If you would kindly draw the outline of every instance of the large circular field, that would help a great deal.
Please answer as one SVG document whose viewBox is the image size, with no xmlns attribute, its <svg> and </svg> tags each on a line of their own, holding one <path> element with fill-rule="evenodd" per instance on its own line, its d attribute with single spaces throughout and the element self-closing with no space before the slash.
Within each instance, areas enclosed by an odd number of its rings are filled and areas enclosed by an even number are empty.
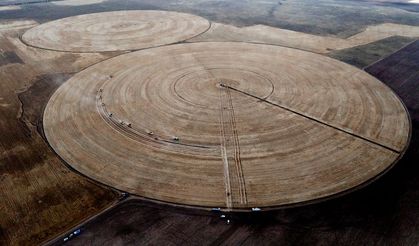
<svg viewBox="0 0 419 246">
<path fill-rule="evenodd" d="M 69 17 L 49 22 L 35 27 L 24 33 L 22 40 L 27 44 L 32 46 L 51 50 L 77 52 L 93 52 L 134 50 L 159 46 L 179 42 L 191 38 L 204 32 L 209 28 L 210 24 L 206 19 L 189 14 L 175 12 L 161 11 L 134 11 L 121 11 L 96 13 Z"/>
<path fill-rule="evenodd" d="M 59 88 L 49 101 L 44 114 L 44 126 L 46 137 L 53 148 L 67 163 L 80 172 L 100 182 L 140 196 L 165 202 L 197 207 L 220 207 L 229 210 L 245 210 L 256 207 L 273 208 L 298 204 L 329 197 L 351 190 L 375 178 L 390 168 L 404 152 L 409 140 L 410 124 L 408 115 L 403 105 L 394 93 L 379 81 L 362 71 L 338 61 L 313 53 L 282 47 L 243 43 L 225 43 L 210 42 L 173 45 L 143 50 L 119 56 L 90 67 L 76 75 Z"/>
</svg>

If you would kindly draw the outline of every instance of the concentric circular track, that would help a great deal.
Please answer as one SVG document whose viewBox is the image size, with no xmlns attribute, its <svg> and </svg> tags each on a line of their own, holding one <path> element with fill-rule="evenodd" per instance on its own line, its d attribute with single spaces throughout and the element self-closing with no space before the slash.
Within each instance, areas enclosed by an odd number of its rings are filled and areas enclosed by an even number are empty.
<svg viewBox="0 0 419 246">
<path fill-rule="evenodd" d="M 175 12 L 161 11 L 115 11 L 75 16 L 57 20 L 40 25 L 29 30 L 22 36 L 22 40 L 27 44 L 37 47 L 52 50 L 76 52 L 91 52 L 114 51 L 134 50 L 159 46 L 179 42 L 191 38 L 204 32 L 209 28 L 210 24 L 206 19 L 189 14 Z"/>
<path fill-rule="evenodd" d="M 354 188 L 387 171 L 403 153 L 409 141 L 410 127 L 408 115 L 403 105 L 390 89 L 363 71 L 324 56 L 288 48 L 242 43 L 194 43 L 168 46 L 144 50 L 116 57 L 91 67 L 76 75 L 57 90 L 46 107 L 44 118 L 45 133 L 51 145 L 60 156 L 78 171 L 106 184 L 141 196 L 166 202 L 203 207 L 221 207 L 232 210 L 240 210 L 255 207 L 277 207 L 306 202 L 335 195 Z"/>
</svg>

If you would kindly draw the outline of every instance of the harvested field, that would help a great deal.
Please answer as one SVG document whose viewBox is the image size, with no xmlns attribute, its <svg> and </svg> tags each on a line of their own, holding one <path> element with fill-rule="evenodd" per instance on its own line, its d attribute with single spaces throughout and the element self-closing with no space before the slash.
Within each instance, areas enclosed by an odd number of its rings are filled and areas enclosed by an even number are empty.
<svg viewBox="0 0 419 246">
<path fill-rule="evenodd" d="M 74 245 L 141 244 L 186 244 L 190 245 L 247 244 L 367 245 L 373 242 L 390 245 L 415 245 L 419 240 L 417 164 L 419 160 L 416 71 L 418 67 L 415 48 L 411 47 L 398 58 L 390 56 L 367 70 L 392 86 L 407 104 L 413 119 L 411 146 L 405 151 L 409 127 L 405 127 L 405 111 L 393 93 L 365 73 L 352 67 L 349 73 L 343 72 L 346 66 L 329 58 L 312 54 L 320 63 L 294 62 L 295 56 L 290 54 L 291 67 L 279 59 L 284 54 L 273 50 L 291 50 L 276 45 L 329 55 L 341 51 L 339 59 L 357 56 L 365 64 L 391 53 L 400 43 L 418 37 L 419 9 L 410 4 L 323 0 L 278 1 L 274 0 L 260 1 L 96 0 L 82 1 L 78 0 L 58 1 L 5 0 L 0 3 L 0 182 L 0 245 L 35 245 L 56 237 L 55 242 L 61 242 L 70 228 L 82 226 L 83 234 L 69 243 Z M 113 169 L 114 173 L 100 173 L 105 184 L 134 186 L 132 192 L 173 204 L 202 206 L 219 205 L 224 210 L 250 211 L 253 206 L 266 205 L 266 209 L 305 204 L 316 198 L 334 197 L 363 186 L 392 168 L 386 175 L 362 190 L 320 204 L 268 212 L 228 213 L 226 218 L 206 212 L 149 202 L 132 195 L 132 200 L 96 217 L 103 210 L 112 206 L 120 196 L 114 191 L 82 175 L 62 161 L 45 140 L 43 114 L 50 96 L 69 79 L 71 83 L 86 71 L 96 70 L 96 63 L 111 64 L 114 59 L 122 59 L 132 49 L 146 49 L 144 54 L 161 54 L 146 62 L 134 53 L 128 54 L 139 59 L 116 65 L 118 69 L 99 70 L 88 79 L 101 80 L 103 73 L 111 79 L 101 97 L 106 101 L 101 114 L 109 109 L 124 117 L 107 120 L 108 127 L 135 145 L 152 129 L 153 145 L 143 144 L 144 159 L 157 157 L 156 166 L 135 164 L 131 169 Z M 58 25 L 60 32 L 53 28 L 36 34 L 44 44 L 57 45 L 48 33 L 61 40 L 66 46 L 37 48 L 21 41 L 25 30 L 41 29 L 57 23 L 54 19 L 116 10 L 158 12 L 162 10 L 179 11 L 167 22 L 153 20 L 149 25 L 122 18 L 106 18 L 81 31 Z M 330 167 L 322 164 L 320 174 L 305 161 L 306 172 L 314 173 L 312 180 L 293 167 L 270 169 L 264 174 L 260 170 L 273 167 L 274 159 L 304 160 L 309 155 L 332 163 Z M 195 65 L 178 71 L 195 70 L 190 74 L 186 74 L 176 86 L 170 87 L 168 82 L 176 73 L 142 79 L 145 70 L 164 75 L 170 65 L 159 68 L 152 64 L 162 61 L 170 64 L 171 59 L 174 69 L 186 63 Z M 192 49 L 193 45 L 209 45 L 213 43 L 171 45 L 170 61 L 163 53 L 154 53 L 152 46 L 189 42 L 240 41 L 235 49 L 227 43 L 215 43 L 203 60 L 201 50 Z M 172 187 L 151 183 L 143 190 L 134 170 L 149 168 L 152 181 L 161 175 Z M 210 154 L 190 142 L 209 144 L 220 148 L 212 166 L 203 165 Z M 286 171 L 296 174 L 296 181 L 318 182 L 318 186 L 303 187 L 279 178 Z M 212 54 L 218 54 L 215 64 L 230 64 L 230 68 L 210 71 L 214 77 L 204 72 Z M 265 43 L 266 52 L 238 49 L 244 42 Z M 252 66 L 236 67 L 247 53 L 261 55 Z M 287 186 L 306 191 L 286 200 Z M 203 198 L 208 189 L 206 181 L 217 186 L 211 199 Z M 213 21 L 211 28 L 201 32 L 202 23 L 210 24 L 194 14 Z M 190 168 L 178 168 L 179 156 L 188 161 Z M 79 99 L 80 106 L 95 97 L 96 93 Z M 110 29 L 122 37 L 118 42 L 107 33 Z M 158 31 L 165 27 L 172 38 L 166 39 Z M 224 83 L 206 83 L 209 76 L 217 81 L 222 77 Z M 205 134 L 198 135 L 208 122 L 213 123 Z M 215 170 L 213 177 L 203 173 L 201 168 Z M 143 65 L 140 72 L 133 71 L 136 61 Z M 204 156 L 198 163 L 192 160 L 204 152 Z M 179 53 L 171 48 L 190 47 Z M 297 150 L 307 151 L 305 157 L 298 156 Z M 231 175 L 230 186 L 226 185 L 226 174 Z M 140 158 L 134 154 L 117 158 Z M 297 90 L 293 79 L 305 90 Z M 92 218 L 85 227 L 79 223 Z M 346 84 L 338 89 L 330 89 L 341 83 Z M 89 36 L 89 30 L 94 30 L 97 35 Z M 169 161 L 159 158 L 166 153 Z M 181 189 L 182 185 L 190 186 L 189 190 Z M 392 166 L 405 153 L 397 166 Z M 260 70 L 258 74 L 252 73 L 252 69 Z M 127 106 L 118 107 L 123 100 Z M 339 167 L 344 161 L 351 164 Z M 78 35 L 83 41 L 72 39 Z M 217 50 L 223 46 L 228 52 Z"/>
<path fill-rule="evenodd" d="M 218 219 L 221 214 L 212 215 L 201 213 L 194 213 L 190 210 L 176 210 L 138 201 L 132 201 L 117 207 L 94 222 L 83 226 L 81 236 L 69 242 L 69 246 L 82 244 L 101 245 L 109 243 L 130 244 L 174 244 L 179 241 L 183 244 L 194 245 L 238 244 L 243 245 L 265 244 L 304 245 L 367 245 L 374 241 L 379 245 L 416 245 L 419 240 L 419 217 L 418 206 L 419 183 L 417 179 L 419 156 L 419 120 L 413 120 L 412 142 L 405 156 L 395 168 L 381 179 L 362 190 L 337 199 L 314 205 L 291 209 L 248 215 L 227 215 L 226 219 Z M 398 86 L 397 81 L 391 80 L 398 77 L 398 69 L 390 69 L 394 66 L 403 66 L 393 56 L 389 57 L 365 70 L 372 72 L 391 70 L 394 76 L 389 73 L 385 73 L 388 80 L 387 84 L 393 87 L 405 102 L 412 101 L 410 94 L 415 94 L 418 90 L 411 81 L 408 87 Z M 398 54 L 411 69 L 404 76 L 408 78 L 415 75 L 419 66 L 415 65 L 415 55 L 409 56 L 419 45 L 415 43 Z M 407 104 L 411 115 L 418 115 L 419 109 Z M 230 226 L 225 223 L 227 218 L 231 220 Z"/>
<path fill-rule="evenodd" d="M 403 105 L 388 88 L 364 72 L 332 59 L 312 53 L 281 47 L 254 44 L 206 42 L 202 43 L 173 45 L 122 55 L 91 67 L 76 75 L 58 90 L 51 99 L 45 111 L 44 124 L 47 139 L 57 153 L 75 169 L 105 184 L 151 199 L 172 203 L 205 207 L 222 207 L 230 210 L 257 207 L 275 207 L 310 201 L 334 195 L 351 189 L 373 178 L 388 169 L 403 153 L 408 143 L 410 128 L 408 117 Z"/>
<path fill-rule="evenodd" d="M 419 122 L 415 116 L 419 113 L 412 96 L 419 91 L 414 82 L 410 81 L 409 86 L 405 86 L 397 80 L 401 75 L 397 70 L 407 64 L 411 69 L 403 71 L 404 80 L 415 75 L 419 67 L 414 54 L 418 46 L 416 42 L 397 53 L 366 69 L 377 77 L 385 75 L 386 83 L 394 89 L 406 103 L 413 118 L 413 126 L 412 141 L 408 150 L 404 157 L 394 169 L 382 178 L 364 189 L 346 196 L 319 204 L 279 211 L 242 215 L 227 215 L 226 219 L 218 219 L 221 214 L 210 215 L 194 213 L 189 210 L 174 210 L 138 201 L 132 201 L 120 206 L 98 218 L 98 220 L 83 227 L 81 236 L 69 242 L 69 246 L 82 244 L 101 245 L 109 243 L 128 244 L 174 244 L 178 242 L 189 245 L 250 245 L 261 244 L 302 245 L 368 245 L 374 242 L 378 245 L 416 245 L 419 240 L 419 199 L 419 184 L 417 180 L 419 157 Z M 230 225 L 226 225 L 227 218 L 232 221 Z"/>
<path fill-rule="evenodd" d="M 173 12 L 153 11 L 116 11 L 118 12 L 98 13 L 66 18 L 40 25 L 28 31 L 22 36 L 22 40 L 27 44 L 37 47 L 59 51 L 86 52 L 121 51 L 142 49 L 179 42 L 193 37 L 207 30 L 210 26 L 208 21 L 200 17 L 187 14 Z"/>
</svg>

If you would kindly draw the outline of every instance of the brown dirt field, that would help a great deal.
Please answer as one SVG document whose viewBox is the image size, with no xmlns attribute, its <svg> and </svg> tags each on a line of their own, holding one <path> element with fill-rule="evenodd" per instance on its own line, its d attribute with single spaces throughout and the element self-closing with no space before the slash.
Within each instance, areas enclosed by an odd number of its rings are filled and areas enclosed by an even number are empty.
<svg viewBox="0 0 419 246">
<path fill-rule="evenodd" d="M 116 199 L 117 194 L 92 182 L 69 170 L 54 153 L 42 137 L 42 115 L 43 109 L 50 96 L 56 89 L 60 85 L 75 72 L 93 63 L 103 60 L 107 57 L 99 54 L 84 55 L 60 53 L 31 49 L 20 43 L 17 35 L 22 32 L 11 30 L 0 32 L 0 42 L 1 52 L 9 55 L 0 57 L 1 61 L 0 72 L 0 168 L 1 172 L 0 181 L 0 214 L 1 244 L 22 245 L 31 245 L 38 244 L 66 230 L 108 206 Z"/>
</svg>

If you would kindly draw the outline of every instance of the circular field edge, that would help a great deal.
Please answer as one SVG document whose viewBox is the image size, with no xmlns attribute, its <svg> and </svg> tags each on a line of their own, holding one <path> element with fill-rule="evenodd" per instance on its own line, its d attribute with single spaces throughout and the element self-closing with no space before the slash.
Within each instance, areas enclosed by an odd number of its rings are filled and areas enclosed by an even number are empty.
<svg viewBox="0 0 419 246">
<path fill-rule="evenodd" d="M 117 11 L 110 11 L 96 12 L 79 15 L 76 15 L 58 19 L 53 20 L 45 22 L 35 26 L 28 29 L 23 33 L 19 35 L 19 40 L 25 45 L 29 47 L 50 51 L 70 53 L 81 53 L 79 54 L 87 53 L 91 53 L 114 52 L 131 52 L 154 48 L 176 44 L 184 42 L 190 39 L 194 38 L 207 32 L 212 26 L 212 22 L 205 18 L 200 16 L 182 12 L 176 11 L 152 10 L 121 10 Z M 72 18 L 78 16 L 84 16 L 92 14 L 106 13 L 119 12 L 123 11 L 127 12 L 131 11 L 166 12 L 178 13 L 181 14 L 188 15 L 207 21 L 207 28 L 198 33 L 191 35 L 186 38 L 178 40 L 179 41 L 169 43 L 152 45 L 146 47 L 129 49 L 115 49 L 105 50 L 107 49 L 100 50 L 100 49 L 92 51 L 86 50 L 79 50 L 77 51 L 69 49 L 57 49 L 49 47 L 38 45 L 33 44 L 25 39 L 25 34 L 32 30 L 33 30 L 40 26 L 66 19 Z"/>
<path fill-rule="evenodd" d="M 300 207 L 304 206 L 317 204 L 323 202 L 332 200 L 349 194 L 364 188 L 378 180 L 389 172 L 404 156 L 410 145 L 412 134 L 412 123 L 410 114 L 404 102 L 400 97 L 393 89 L 383 82 L 370 74 L 350 64 L 345 63 L 341 61 L 318 53 L 280 45 L 259 43 L 255 42 L 235 41 L 229 41 L 221 42 L 213 41 L 203 42 L 206 43 L 238 43 L 274 46 L 302 51 L 324 56 L 328 59 L 347 65 L 363 72 L 368 76 L 373 78 L 385 87 L 395 96 L 396 96 L 403 107 L 405 113 L 409 124 L 409 130 L 406 142 L 402 151 L 399 152 L 397 158 L 382 171 L 378 173 L 374 176 L 348 189 L 329 195 L 322 196 L 309 200 L 272 206 L 260 206 L 261 211 L 257 212 L 266 212 L 276 210 Z M 70 170 L 98 184 L 112 189 L 121 192 L 129 194 L 133 197 L 141 200 L 153 202 L 159 204 L 167 205 L 178 208 L 192 209 L 210 211 L 217 209 L 217 211 L 239 213 L 244 213 L 255 212 L 250 208 L 234 208 L 220 207 L 216 208 L 208 206 L 192 205 L 172 202 L 151 198 L 128 192 L 102 182 L 79 171 L 60 156 L 53 146 L 49 143 L 47 134 L 45 132 L 44 120 L 42 123 L 42 132 L 49 147 Z M 98 62 L 84 68 L 78 72 L 76 74 L 88 69 L 93 66 L 98 65 L 103 62 L 105 62 L 130 53 L 123 53 Z M 134 52 L 149 49 L 157 48 L 162 46 L 181 45 L 185 44 L 174 44 L 164 45 L 132 51 Z M 44 118 L 50 99 L 43 107 L 42 120 Z M 60 89 L 71 77 L 61 85 L 51 94 L 50 98 L 54 95 L 56 91 Z M 204 43 L 202 42 L 192 42 L 189 44 L 198 43 Z"/>
</svg>

